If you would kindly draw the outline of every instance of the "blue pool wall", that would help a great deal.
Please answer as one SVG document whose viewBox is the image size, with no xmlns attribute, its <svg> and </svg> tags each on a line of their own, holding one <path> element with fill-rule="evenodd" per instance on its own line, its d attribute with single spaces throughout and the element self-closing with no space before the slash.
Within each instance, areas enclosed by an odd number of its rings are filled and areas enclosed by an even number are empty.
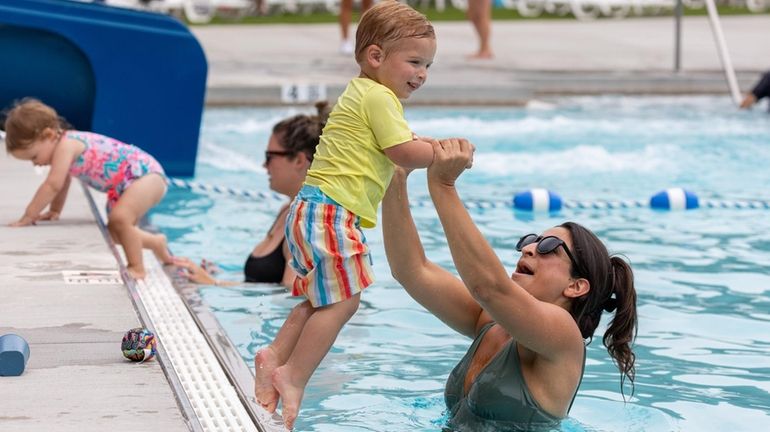
<svg viewBox="0 0 770 432">
<path fill-rule="evenodd" d="M 13 102 L 26 97 L 35 97 L 52 106 L 75 128 L 104 134 L 141 147 L 159 160 L 169 175 L 186 177 L 194 174 L 200 128 L 204 104 L 208 66 L 202 47 L 186 26 L 174 18 L 158 14 L 66 0 L 2 0 L 0 6 L 0 106 L 7 109 Z"/>
</svg>

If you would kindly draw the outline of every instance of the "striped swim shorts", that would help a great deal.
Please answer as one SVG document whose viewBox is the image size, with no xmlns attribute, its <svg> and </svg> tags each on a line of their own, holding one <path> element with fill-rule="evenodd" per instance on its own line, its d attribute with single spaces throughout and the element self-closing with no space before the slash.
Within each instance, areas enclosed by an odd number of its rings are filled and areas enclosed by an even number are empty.
<svg viewBox="0 0 770 432">
<path fill-rule="evenodd" d="M 292 291 L 292 296 L 305 296 L 313 307 L 319 307 L 343 301 L 355 295 L 374 282 L 374 276 L 371 264 L 369 248 L 360 226 L 360 218 L 344 208 L 322 192 L 318 187 L 304 185 L 291 205 L 286 225 L 286 236 L 292 257 L 291 264 L 297 274 Z"/>
</svg>

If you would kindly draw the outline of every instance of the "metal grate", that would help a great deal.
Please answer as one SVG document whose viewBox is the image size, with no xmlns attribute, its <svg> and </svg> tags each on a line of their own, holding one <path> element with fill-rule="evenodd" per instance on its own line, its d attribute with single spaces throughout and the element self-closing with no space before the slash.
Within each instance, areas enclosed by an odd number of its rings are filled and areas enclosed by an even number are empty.
<svg viewBox="0 0 770 432">
<path fill-rule="evenodd" d="M 286 432 L 279 414 L 271 414 L 252 402 L 253 421 L 197 324 L 158 261 L 150 250 L 143 250 L 143 258 L 147 275 L 143 281 L 125 280 L 143 322 L 155 332 L 160 344 L 158 354 L 167 370 L 167 378 L 176 392 L 184 391 L 184 395 L 178 394 L 181 407 L 190 420 L 190 426 L 192 431 L 230 432 Z M 122 263 L 126 262 L 124 250 L 110 241 L 104 221 L 108 219 L 104 207 L 105 194 L 96 193 L 81 184 L 104 237 Z"/>
<path fill-rule="evenodd" d="M 150 316 L 160 343 L 165 350 L 203 429 L 207 431 L 258 431 L 222 369 L 214 354 L 156 259 L 150 251 L 144 251 L 144 263 L 148 274 L 143 281 L 137 281 L 136 288 L 141 300 Z"/>
</svg>

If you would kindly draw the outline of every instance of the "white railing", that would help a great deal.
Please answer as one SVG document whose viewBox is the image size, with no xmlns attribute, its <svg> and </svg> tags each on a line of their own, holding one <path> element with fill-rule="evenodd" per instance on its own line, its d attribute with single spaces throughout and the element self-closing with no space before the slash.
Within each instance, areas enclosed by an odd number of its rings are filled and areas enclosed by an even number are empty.
<svg viewBox="0 0 770 432">
<path fill-rule="evenodd" d="M 746 5 L 748 9 L 752 12 L 756 13 L 760 13 L 770 9 L 770 0 L 746 0 Z"/>
<path fill-rule="evenodd" d="M 728 85 L 728 88 L 736 105 L 740 107 L 742 96 L 737 81 L 736 75 L 733 66 L 720 21 L 719 16 L 714 0 L 706 0 L 706 5 L 708 10 L 708 14 L 713 33 Z"/>
<path fill-rule="evenodd" d="M 253 0 L 100 0 L 75 0 L 88 3 L 101 3 L 109 6 L 141 10 L 174 15 L 185 18 L 190 23 L 209 23 L 215 15 L 219 14 L 235 18 L 243 17 L 254 10 L 255 4 Z"/>
<path fill-rule="evenodd" d="M 146 10 L 177 15 L 193 23 L 206 23 L 218 15 L 236 19 L 248 15 L 271 13 L 306 13 L 314 11 L 326 11 L 336 15 L 340 8 L 340 0 L 250 0 L 76 0 L 87 2 L 99 2 L 114 6 Z M 520 15 L 526 17 L 537 17 L 545 13 L 564 16 L 571 15 L 580 20 L 590 20 L 602 17 L 622 18 L 629 16 L 655 15 L 674 10 L 676 0 L 499 0 L 502 7 L 517 10 Z M 736 0 L 729 3 L 734 6 L 745 6 L 750 12 L 761 13 L 770 9 L 770 0 Z M 442 12 L 447 6 L 447 0 L 401 0 L 419 8 L 433 7 Z M 705 0 L 682 0 L 685 8 L 700 9 L 705 7 Z M 467 10 L 468 0 L 448 0 L 448 4 L 457 9 Z M 257 12 L 257 2 L 262 9 Z"/>
<path fill-rule="evenodd" d="M 591 20 L 602 16 L 620 18 L 631 16 L 654 15 L 673 10 L 677 0 L 499 0 L 503 8 L 517 10 L 520 15 L 526 17 L 537 17 L 545 13 L 563 16 L 571 15 L 580 20 Z M 745 6 L 750 12 L 761 13 L 770 9 L 770 0 L 734 0 L 729 3 L 733 6 Z M 683 0 L 684 7 L 692 9 L 701 9 L 705 7 L 705 0 Z M 462 10 L 466 10 L 468 0 L 449 0 L 452 7 Z M 431 1 L 429 0 L 409 0 L 419 5 L 421 1 Z"/>
</svg>

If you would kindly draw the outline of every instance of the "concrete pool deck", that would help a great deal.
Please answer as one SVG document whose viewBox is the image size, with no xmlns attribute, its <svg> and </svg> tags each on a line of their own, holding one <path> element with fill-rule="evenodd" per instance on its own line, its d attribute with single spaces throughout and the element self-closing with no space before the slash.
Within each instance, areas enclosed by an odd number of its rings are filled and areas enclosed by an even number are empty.
<svg viewBox="0 0 770 432">
<path fill-rule="evenodd" d="M 141 283 L 124 278 L 116 254 L 121 255 L 120 248 L 107 241 L 106 231 L 102 229 L 104 194 L 88 192 L 78 180 L 72 182 L 61 220 L 24 227 L 7 226 L 19 218 L 44 177 L 28 163 L 3 154 L 0 158 L 0 193 L 4 196 L 0 209 L 0 292 L 0 335 L 15 333 L 28 341 L 31 357 L 22 376 L 0 378 L 0 431 L 98 431 L 131 430 L 140 425 L 165 431 L 213 431 L 266 432 L 280 430 L 281 418 L 263 411 L 254 402 L 252 373 L 206 306 L 200 304 L 197 288 L 182 280 L 175 286 L 170 279 L 181 279 L 171 268 L 164 269 L 149 251 L 145 251 L 146 278 Z M 156 360 L 133 364 L 121 354 L 121 339 L 127 330 L 138 327 L 154 329 L 159 345 Z M 194 312 L 184 305 L 195 305 Z"/>
<path fill-rule="evenodd" d="M 549 20 L 493 21 L 492 44 L 497 58 L 490 60 L 469 60 L 465 57 L 476 49 L 476 37 L 469 22 L 438 22 L 434 24 L 438 40 L 438 51 L 426 85 L 409 99 L 408 104 L 521 104 L 531 99 L 568 94 L 676 94 L 729 93 L 708 17 L 684 17 L 682 25 L 681 73 L 674 73 L 674 17 L 632 18 L 623 20 L 605 19 L 587 22 L 571 20 Z M 352 57 L 338 54 L 339 32 L 336 24 L 309 25 L 210 25 L 191 28 L 203 47 L 209 62 L 207 103 L 211 105 L 253 105 L 282 103 L 281 88 L 292 84 L 325 86 L 329 100 L 334 101 L 351 77 L 359 72 Z M 725 37 L 742 93 L 748 91 L 757 80 L 761 71 L 770 69 L 770 44 L 760 42 L 770 38 L 770 14 L 720 17 Z"/>
<path fill-rule="evenodd" d="M 3 151 L 0 160 L 0 255 L 0 334 L 15 333 L 25 338 L 30 346 L 30 357 L 25 371 L 20 377 L 0 377 L 0 430 L 17 432 L 133 430 L 144 425 L 162 431 L 189 431 L 190 426 L 158 361 L 135 364 L 123 358 L 120 345 L 124 332 L 141 324 L 127 289 L 117 275 L 118 267 L 115 258 L 105 241 L 79 182 L 73 182 L 61 220 L 55 223 L 43 222 L 36 226 L 14 228 L 6 226 L 19 218 L 44 177 L 36 174 L 31 164 L 13 159 Z M 64 270 L 103 276 L 95 283 L 65 283 Z"/>
</svg>

